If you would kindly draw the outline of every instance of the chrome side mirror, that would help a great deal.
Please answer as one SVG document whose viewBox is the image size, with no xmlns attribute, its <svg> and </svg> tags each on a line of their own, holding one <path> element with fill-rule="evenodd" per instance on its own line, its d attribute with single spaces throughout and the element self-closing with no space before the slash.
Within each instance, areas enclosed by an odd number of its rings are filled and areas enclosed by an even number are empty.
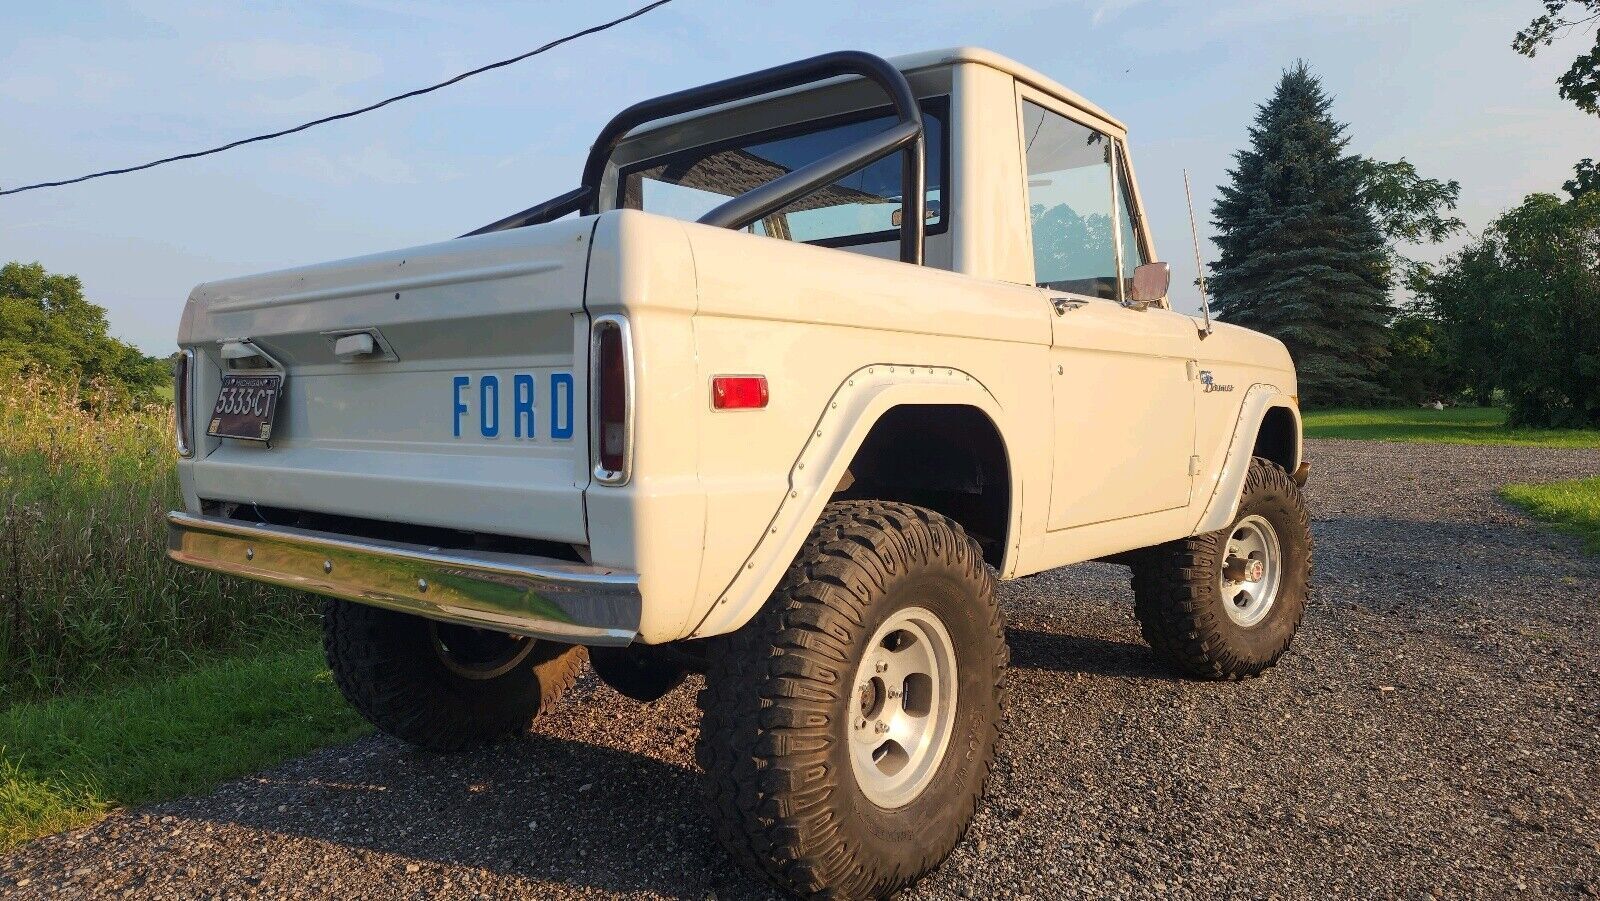
<svg viewBox="0 0 1600 901">
<path fill-rule="evenodd" d="M 1170 287 L 1171 273 L 1169 264 L 1165 262 L 1152 262 L 1140 265 L 1135 269 L 1128 289 L 1126 305 L 1142 309 L 1159 304 L 1167 295 Z"/>
</svg>

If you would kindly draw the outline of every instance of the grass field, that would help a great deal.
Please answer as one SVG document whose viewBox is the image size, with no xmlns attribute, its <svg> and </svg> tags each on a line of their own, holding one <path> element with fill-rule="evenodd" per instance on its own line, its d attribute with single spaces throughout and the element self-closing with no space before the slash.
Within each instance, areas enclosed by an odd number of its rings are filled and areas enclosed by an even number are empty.
<svg viewBox="0 0 1600 901">
<path fill-rule="evenodd" d="M 348 740 L 368 730 L 357 714 L 344 703 L 327 672 L 318 642 L 299 639 L 240 655 L 199 663 L 170 678 L 135 682 L 111 689 L 16 704 L 0 711 L 0 851 L 33 837 L 91 823 L 113 808 L 204 791 L 226 779 L 241 776 L 321 746 Z"/>
<path fill-rule="evenodd" d="M 1582 537 L 1589 551 L 1600 555 L 1600 477 L 1543 484 L 1517 484 L 1505 486 L 1501 491 L 1503 498 L 1527 510 L 1534 517 L 1551 524 L 1556 528 Z"/>
<path fill-rule="evenodd" d="M 1303 414 L 1306 437 L 1359 439 L 1422 443 L 1445 443 L 1479 445 L 1514 445 L 1571 448 L 1600 448 L 1600 430 L 1549 430 L 1508 428 L 1505 423 L 1505 412 L 1497 408 L 1456 407 L 1438 411 L 1427 409 L 1345 409 L 1309 410 Z"/>
</svg>

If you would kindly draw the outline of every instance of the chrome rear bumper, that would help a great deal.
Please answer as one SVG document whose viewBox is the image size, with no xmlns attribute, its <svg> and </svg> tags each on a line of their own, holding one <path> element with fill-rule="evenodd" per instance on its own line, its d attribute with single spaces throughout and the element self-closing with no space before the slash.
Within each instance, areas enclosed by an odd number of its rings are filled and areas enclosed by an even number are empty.
<svg viewBox="0 0 1600 901">
<path fill-rule="evenodd" d="M 638 633 L 641 604 L 637 574 L 540 557 L 435 548 L 174 512 L 169 513 L 168 557 L 188 565 L 444 621 L 571 643 L 620 646 L 630 644 Z"/>
</svg>

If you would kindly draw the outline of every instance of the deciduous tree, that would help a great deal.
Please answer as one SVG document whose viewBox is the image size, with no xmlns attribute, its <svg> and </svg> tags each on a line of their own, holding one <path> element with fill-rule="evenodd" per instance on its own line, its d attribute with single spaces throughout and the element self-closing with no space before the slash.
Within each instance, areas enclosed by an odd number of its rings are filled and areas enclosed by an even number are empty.
<svg viewBox="0 0 1600 901">
<path fill-rule="evenodd" d="M 156 387 L 166 383 L 168 370 L 164 362 L 146 357 L 138 349 L 109 336 L 105 310 L 85 298 L 81 281 L 75 276 L 49 273 L 41 264 L 12 262 L 0 267 L 0 358 L 60 375 L 74 374 L 86 382 L 94 381 L 128 390 L 136 399 L 153 400 Z"/>
<path fill-rule="evenodd" d="M 1535 57 L 1542 48 L 1551 46 L 1559 39 L 1590 32 L 1594 39 L 1594 46 L 1585 52 L 1580 52 L 1569 67 L 1557 80 L 1559 96 L 1572 102 L 1585 112 L 1600 116 L 1600 0 L 1542 0 L 1545 12 L 1532 20 L 1527 27 L 1517 33 L 1512 43 L 1513 50 L 1531 58 Z"/>
<path fill-rule="evenodd" d="M 1477 386 L 1477 393 L 1497 387 L 1505 392 L 1512 424 L 1543 427 L 1600 426 L 1600 192 L 1588 192 L 1566 202 L 1551 194 L 1534 194 L 1496 220 L 1481 239 L 1448 259 L 1430 280 L 1425 294 L 1449 341 L 1448 356 Z"/>
</svg>

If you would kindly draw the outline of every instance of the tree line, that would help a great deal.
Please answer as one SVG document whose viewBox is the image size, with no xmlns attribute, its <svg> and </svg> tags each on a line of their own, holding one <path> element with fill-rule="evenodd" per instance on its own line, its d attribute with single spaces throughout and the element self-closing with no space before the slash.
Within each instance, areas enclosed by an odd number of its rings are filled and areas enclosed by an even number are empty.
<svg viewBox="0 0 1600 901">
<path fill-rule="evenodd" d="M 1282 339 L 1297 363 L 1302 403 L 1311 406 L 1367 406 L 1426 403 L 1505 404 L 1512 425 L 1555 427 L 1600 426 L 1600 169 L 1591 158 L 1578 161 L 1562 195 L 1533 193 L 1435 266 L 1409 259 L 1401 249 L 1446 240 L 1465 231 L 1454 212 L 1460 184 L 1425 178 L 1407 161 L 1388 163 L 1348 152 L 1347 126 L 1332 117 L 1332 100 L 1307 64 L 1299 61 L 1284 72 L 1272 96 L 1261 105 L 1212 212 L 1219 258 L 1209 265 L 1218 318 Z M 1513 39 L 1513 49 L 1528 56 L 1600 23 L 1600 0 L 1543 0 L 1544 12 Z M 1560 95 L 1588 113 L 1600 115 L 1600 35 L 1593 50 L 1580 55 L 1558 81 Z"/>
<path fill-rule="evenodd" d="M 169 360 L 147 356 L 135 347 L 110 336 L 104 308 L 87 300 L 80 280 L 75 276 L 50 273 L 39 263 L 10 262 L 0 267 L 0 373 L 18 370 L 77 380 L 86 388 L 112 392 L 136 403 L 157 401 L 163 388 L 171 384 Z"/>
</svg>

